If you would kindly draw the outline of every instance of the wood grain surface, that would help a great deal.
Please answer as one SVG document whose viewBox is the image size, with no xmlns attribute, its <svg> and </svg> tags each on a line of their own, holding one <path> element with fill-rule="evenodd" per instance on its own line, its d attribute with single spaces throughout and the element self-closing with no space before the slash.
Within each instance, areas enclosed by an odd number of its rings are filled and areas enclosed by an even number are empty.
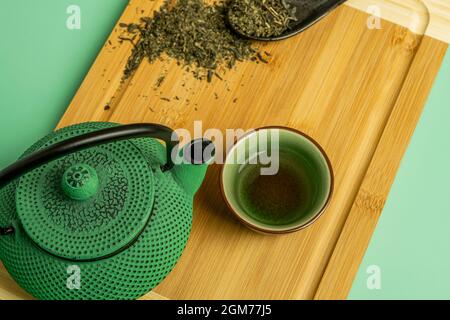
<svg viewBox="0 0 450 320">
<path fill-rule="evenodd" d="M 233 129 L 238 128 L 247 129 L 270 125 L 285 125 L 301 130 L 315 138 L 329 154 L 335 173 L 335 194 L 327 211 L 313 226 L 301 232 L 280 236 L 264 236 L 248 230 L 232 218 L 221 198 L 218 177 L 220 165 L 210 167 L 205 182 L 195 199 L 194 218 L 192 233 L 184 254 L 172 273 L 154 291 L 148 298 L 191 299 L 288 299 L 345 298 L 374 228 L 400 161 L 406 148 L 442 59 L 447 44 L 411 32 L 408 28 L 385 21 L 381 30 L 367 28 L 368 14 L 347 6 L 341 7 L 312 28 L 298 36 L 282 42 L 257 45 L 271 54 L 269 64 L 250 62 L 241 63 L 223 76 L 223 80 L 214 79 L 212 83 L 195 79 L 169 59 L 151 64 L 144 62 L 131 80 L 121 83 L 122 73 L 132 46 L 129 42 L 119 43 L 120 27 L 114 30 L 58 126 L 62 127 L 86 121 L 141 122 L 155 122 L 178 128 L 193 130 L 194 121 L 202 121 L 203 128 Z M 160 6 L 161 1 L 132 0 L 119 22 L 136 22 L 141 15 L 147 15 Z M 28 297 L 6 275 L 4 269 L 0 269 L 0 298 L 24 298 Z M 154 85 L 163 73 L 165 80 L 159 88 Z"/>
</svg>

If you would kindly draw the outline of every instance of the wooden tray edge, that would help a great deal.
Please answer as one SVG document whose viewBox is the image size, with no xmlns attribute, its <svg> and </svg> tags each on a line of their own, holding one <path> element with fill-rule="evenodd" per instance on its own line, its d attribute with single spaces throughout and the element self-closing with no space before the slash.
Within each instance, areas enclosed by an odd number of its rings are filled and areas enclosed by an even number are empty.
<svg viewBox="0 0 450 320">
<path fill-rule="evenodd" d="M 347 298 L 354 280 L 380 216 L 404 154 L 408 146 L 444 57 L 448 46 L 447 43 L 425 36 L 413 61 L 392 112 L 373 157 L 340 236 L 317 289 L 314 299 L 319 300 L 339 300 Z M 405 128 L 401 133 L 398 128 Z M 429 59 L 430 55 L 436 59 Z"/>
</svg>

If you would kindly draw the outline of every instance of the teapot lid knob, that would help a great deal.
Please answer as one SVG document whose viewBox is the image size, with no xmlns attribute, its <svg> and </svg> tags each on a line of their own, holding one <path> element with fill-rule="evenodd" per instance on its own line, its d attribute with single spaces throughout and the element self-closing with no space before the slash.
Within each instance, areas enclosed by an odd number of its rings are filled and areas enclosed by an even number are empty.
<svg viewBox="0 0 450 320">
<path fill-rule="evenodd" d="M 77 164 L 71 166 L 64 172 L 61 183 L 62 189 L 66 196 L 74 200 L 80 201 L 84 201 L 89 199 L 94 196 L 98 192 L 99 186 L 99 181 L 98 176 L 96 170 L 92 167 L 86 164 Z"/>
</svg>

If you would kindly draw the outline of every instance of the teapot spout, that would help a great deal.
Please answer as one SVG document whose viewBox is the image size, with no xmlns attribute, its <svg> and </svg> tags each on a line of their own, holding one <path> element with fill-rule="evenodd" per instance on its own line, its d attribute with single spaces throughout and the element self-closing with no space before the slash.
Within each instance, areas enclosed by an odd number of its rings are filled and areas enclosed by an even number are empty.
<svg viewBox="0 0 450 320">
<path fill-rule="evenodd" d="M 205 139 L 197 139 L 192 141 L 182 148 L 179 155 L 179 160 L 171 171 L 179 185 L 190 195 L 194 196 L 202 184 L 205 177 L 208 166 L 213 162 L 215 153 L 215 147 L 212 141 Z"/>
</svg>

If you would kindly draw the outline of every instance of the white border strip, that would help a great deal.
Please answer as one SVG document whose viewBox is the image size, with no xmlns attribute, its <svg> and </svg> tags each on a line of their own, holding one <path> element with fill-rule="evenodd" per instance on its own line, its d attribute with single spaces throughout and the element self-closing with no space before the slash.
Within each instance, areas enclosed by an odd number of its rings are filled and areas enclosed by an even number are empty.
<svg viewBox="0 0 450 320">
<path fill-rule="evenodd" d="M 348 0 L 345 4 L 351 7 L 365 12 L 370 14 L 370 8 L 374 6 L 378 7 L 381 14 L 381 18 L 405 27 L 417 34 L 423 34 L 445 42 L 450 44 L 450 0 Z"/>
</svg>

